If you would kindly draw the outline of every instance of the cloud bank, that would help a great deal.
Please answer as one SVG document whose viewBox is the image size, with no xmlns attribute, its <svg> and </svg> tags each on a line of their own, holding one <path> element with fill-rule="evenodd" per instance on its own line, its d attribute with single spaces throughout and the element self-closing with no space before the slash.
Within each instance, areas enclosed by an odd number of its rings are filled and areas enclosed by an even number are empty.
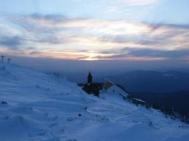
<svg viewBox="0 0 189 141">
<path fill-rule="evenodd" d="M 125 60 L 146 61 L 174 59 L 182 60 L 183 59 L 189 58 L 189 43 L 188 39 L 189 35 L 189 25 L 159 24 L 152 24 L 141 22 L 131 22 L 123 20 L 102 20 L 86 18 L 70 18 L 60 15 L 50 15 L 32 14 L 34 15 L 14 16 L 6 16 L 6 23 L 0 23 L 0 50 L 2 53 L 19 56 L 42 57 L 77 60 Z M 145 4 L 155 2 L 154 0 L 126 0 L 125 2 Z"/>
</svg>

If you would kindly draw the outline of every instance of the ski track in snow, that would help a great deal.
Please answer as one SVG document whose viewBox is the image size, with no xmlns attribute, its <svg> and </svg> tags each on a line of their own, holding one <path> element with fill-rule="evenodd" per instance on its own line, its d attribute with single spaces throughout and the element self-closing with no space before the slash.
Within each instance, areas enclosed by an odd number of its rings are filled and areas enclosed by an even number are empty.
<svg viewBox="0 0 189 141">
<path fill-rule="evenodd" d="M 176 120 L 173 120 L 165 117 L 162 113 L 152 109 L 146 109 L 140 106 L 136 106 L 130 103 L 126 100 L 123 100 L 120 94 L 125 94 L 124 92 L 115 86 L 107 91 L 103 91 L 100 98 L 87 95 L 75 84 L 64 79 L 34 71 L 29 69 L 19 67 L 15 65 L 7 65 L 4 70 L 0 65 L 0 100 L 7 101 L 9 104 L 0 104 L 0 140 L 3 141 L 188 141 L 189 137 L 189 126 Z"/>
</svg>

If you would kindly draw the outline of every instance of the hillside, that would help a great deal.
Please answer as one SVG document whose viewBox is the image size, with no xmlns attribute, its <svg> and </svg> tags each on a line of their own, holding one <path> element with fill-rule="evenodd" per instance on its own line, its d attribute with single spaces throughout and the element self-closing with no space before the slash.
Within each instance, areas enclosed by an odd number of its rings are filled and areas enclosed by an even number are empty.
<svg viewBox="0 0 189 141">
<path fill-rule="evenodd" d="M 70 82 L 57 76 L 36 72 L 32 70 L 14 65 L 6 65 L 4 68 L 1 64 L 0 69 L 0 103 L 0 140 L 5 141 L 98 141 L 160 141 L 187 141 L 189 137 L 189 126 L 179 121 L 168 118 L 165 117 L 162 113 L 152 109 L 146 109 L 128 102 L 127 100 L 123 100 L 122 95 L 126 95 L 124 91 L 115 86 L 114 86 L 107 91 L 102 91 L 99 98 L 97 97 L 88 95 L 79 88 L 76 83 Z"/>
</svg>

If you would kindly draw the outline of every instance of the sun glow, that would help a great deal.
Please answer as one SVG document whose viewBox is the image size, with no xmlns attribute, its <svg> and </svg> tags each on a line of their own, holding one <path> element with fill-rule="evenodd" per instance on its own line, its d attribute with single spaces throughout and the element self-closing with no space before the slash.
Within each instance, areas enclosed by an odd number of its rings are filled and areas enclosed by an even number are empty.
<svg viewBox="0 0 189 141">
<path fill-rule="evenodd" d="M 88 56 L 88 57 L 82 60 L 90 61 L 99 60 L 97 56 L 99 55 L 99 54 L 92 51 L 89 52 L 85 54 Z"/>
</svg>

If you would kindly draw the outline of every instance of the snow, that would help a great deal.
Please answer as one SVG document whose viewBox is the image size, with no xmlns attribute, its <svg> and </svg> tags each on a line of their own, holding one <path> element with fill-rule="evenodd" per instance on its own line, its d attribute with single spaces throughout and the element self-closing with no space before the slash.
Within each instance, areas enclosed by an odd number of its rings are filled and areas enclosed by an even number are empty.
<svg viewBox="0 0 189 141">
<path fill-rule="evenodd" d="M 189 126 L 177 120 L 167 118 L 160 112 L 153 109 L 146 109 L 143 107 L 135 105 L 122 98 L 127 95 L 125 92 L 116 86 L 111 87 L 110 89 L 101 91 L 101 94 L 99 98 L 94 96 L 88 95 L 84 92 L 74 83 L 54 75 L 50 75 L 34 71 L 30 69 L 24 68 L 14 65 L 6 65 L 4 69 L 2 65 L 0 65 L 0 101 L 7 101 L 9 104 L 0 104 L 0 140 L 3 141 L 98 141 L 160 141 L 188 141 L 189 137 Z"/>
<path fill-rule="evenodd" d="M 133 98 L 133 100 L 143 103 L 144 103 L 146 102 L 142 100 L 137 98 Z"/>
</svg>

